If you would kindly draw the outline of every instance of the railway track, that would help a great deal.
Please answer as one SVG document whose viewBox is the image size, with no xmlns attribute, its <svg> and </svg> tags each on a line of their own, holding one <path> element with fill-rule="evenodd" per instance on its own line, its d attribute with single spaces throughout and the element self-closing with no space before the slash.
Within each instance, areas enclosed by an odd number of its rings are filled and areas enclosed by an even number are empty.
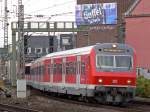
<svg viewBox="0 0 150 112">
<path fill-rule="evenodd" d="M 145 103 L 141 102 L 142 103 L 138 102 L 136 104 L 136 101 L 130 103 L 126 106 L 119 106 L 109 105 L 105 104 L 107 105 L 97 103 L 95 102 L 91 102 L 93 103 L 89 102 L 77 101 L 76 98 L 72 99 L 73 98 L 67 99 L 63 97 L 60 96 L 62 95 L 55 97 L 57 96 L 49 95 L 41 92 L 39 93 L 38 94 L 39 97 L 44 97 L 46 99 L 50 99 L 62 102 L 71 104 L 80 105 L 91 107 L 102 108 L 110 110 L 114 110 L 124 112 L 150 112 L 150 103 L 146 103 L 145 101 Z M 36 92 L 37 94 L 37 91 Z"/>
<path fill-rule="evenodd" d="M 26 108 L 24 108 L 12 105 L 2 104 L 0 102 L 0 112 L 41 112 L 39 111 Z"/>
</svg>

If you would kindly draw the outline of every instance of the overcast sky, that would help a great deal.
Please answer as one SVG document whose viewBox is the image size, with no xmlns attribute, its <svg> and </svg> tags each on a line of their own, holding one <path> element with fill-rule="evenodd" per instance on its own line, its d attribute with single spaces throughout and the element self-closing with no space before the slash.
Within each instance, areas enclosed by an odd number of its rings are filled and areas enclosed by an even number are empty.
<svg viewBox="0 0 150 112">
<path fill-rule="evenodd" d="M 27 21 L 32 20 L 36 20 L 36 21 L 40 20 L 59 21 L 74 21 L 75 19 L 74 14 L 75 16 L 75 10 L 76 0 L 22 0 L 23 2 L 24 7 L 25 19 Z M 10 11 L 9 16 L 9 22 L 17 20 L 16 13 L 18 9 L 17 7 L 18 3 L 18 0 L 8 0 L 8 10 Z M 3 20 L 3 18 L 0 18 L 0 47 L 3 47 L 3 40 L 4 42 L 3 35 L 3 28 L 1 20 Z M 3 17 L 4 17 L 4 0 L 0 0 L 0 16 Z M 45 17 L 43 18 L 35 18 L 35 15 L 45 15 Z M 11 41 L 10 32 L 9 30 L 9 42 Z M 51 17 L 53 18 L 49 19 L 48 17 L 52 16 L 50 15 L 56 15 Z M 55 14 L 62 14 L 62 16 L 58 16 Z M 28 17 L 33 17 L 29 19 L 28 18 Z M 67 13 L 68 14 L 63 14 L 63 13 Z"/>
</svg>

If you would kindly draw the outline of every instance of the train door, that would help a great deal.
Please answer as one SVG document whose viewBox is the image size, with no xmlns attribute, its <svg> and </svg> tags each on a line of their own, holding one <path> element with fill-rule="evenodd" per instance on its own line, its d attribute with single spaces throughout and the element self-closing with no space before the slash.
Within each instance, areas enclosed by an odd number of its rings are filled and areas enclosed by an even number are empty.
<svg viewBox="0 0 150 112">
<path fill-rule="evenodd" d="M 53 69 L 53 82 L 56 83 L 62 83 L 62 58 L 56 58 L 55 60 L 54 58 Z"/>
<path fill-rule="evenodd" d="M 88 80 L 89 70 L 90 72 L 89 68 L 90 64 L 89 66 L 89 56 L 88 55 L 85 55 L 81 56 L 81 70 L 80 83 L 83 84 L 88 84 Z"/>
<path fill-rule="evenodd" d="M 45 82 L 49 82 L 50 80 L 50 59 L 47 59 L 43 62 L 45 63 L 44 66 L 44 72 L 43 81 Z"/>
<path fill-rule="evenodd" d="M 76 84 L 76 56 L 69 56 L 71 57 L 67 57 L 66 60 L 66 71 L 65 82 L 68 83 L 72 84 Z"/>
</svg>

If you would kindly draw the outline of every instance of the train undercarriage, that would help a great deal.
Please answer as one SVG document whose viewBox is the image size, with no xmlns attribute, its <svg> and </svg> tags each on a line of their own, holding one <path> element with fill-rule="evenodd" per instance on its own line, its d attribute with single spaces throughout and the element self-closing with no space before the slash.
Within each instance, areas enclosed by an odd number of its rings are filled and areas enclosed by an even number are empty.
<svg viewBox="0 0 150 112">
<path fill-rule="evenodd" d="M 118 104 L 122 104 L 127 103 L 133 100 L 133 99 L 135 95 L 135 88 L 131 87 L 111 87 L 97 86 L 95 89 L 95 99 L 100 103 L 107 103 Z"/>
<path fill-rule="evenodd" d="M 100 86 L 96 86 L 95 89 L 79 88 L 67 87 L 51 86 L 47 86 L 30 83 L 30 86 L 36 89 L 46 92 L 52 93 L 59 96 L 60 95 L 67 96 L 69 98 L 77 99 L 81 101 L 91 102 L 95 101 L 102 104 L 111 104 L 116 105 L 125 104 L 133 100 L 135 93 L 135 88 L 131 87 L 110 87 Z"/>
</svg>

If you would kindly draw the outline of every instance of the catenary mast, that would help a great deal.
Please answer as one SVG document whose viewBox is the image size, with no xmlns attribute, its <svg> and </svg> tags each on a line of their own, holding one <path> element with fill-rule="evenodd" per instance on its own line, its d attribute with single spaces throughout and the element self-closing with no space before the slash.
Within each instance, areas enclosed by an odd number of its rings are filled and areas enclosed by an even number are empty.
<svg viewBox="0 0 150 112">
<path fill-rule="evenodd" d="M 23 31 L 24 27 L 24 5 L 22 5 L 22 0 L 18 0 L 18 58 L 17 56 L 18 64 L 17 79 L 22 79 L 24 76 L 24 35 Z"/>
</svg>

